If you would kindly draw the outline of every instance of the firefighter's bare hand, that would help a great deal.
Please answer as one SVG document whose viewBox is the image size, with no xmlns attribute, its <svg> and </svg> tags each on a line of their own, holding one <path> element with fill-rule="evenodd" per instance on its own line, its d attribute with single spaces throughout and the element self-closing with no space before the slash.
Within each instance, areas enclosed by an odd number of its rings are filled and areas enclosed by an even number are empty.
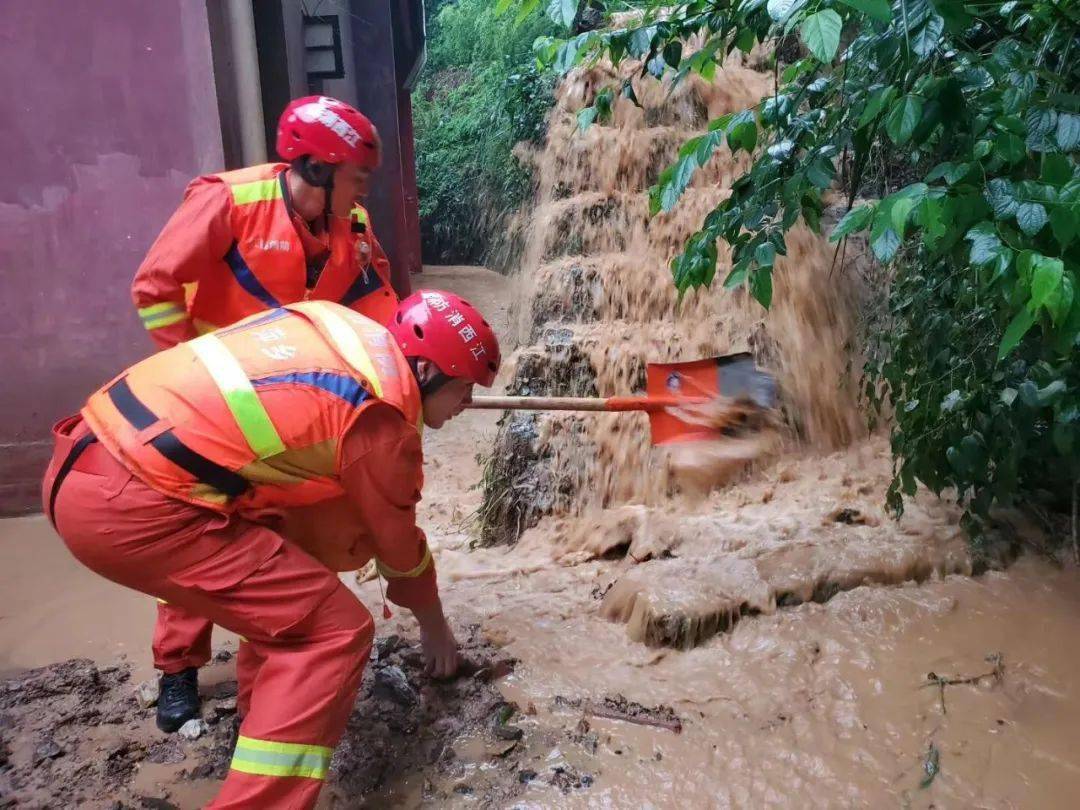
<svg viewBox="0 0 1080 810">
<path fill-rule="evenodd" d="M 413 610 L 420 626 L 426 673 L 436 678 L 445 678 L 454 674 L 459 666 L 458 646 L 452 631 L 444 615 L 440 604 L 436 603 L 432 608 Z"/>
</svg>

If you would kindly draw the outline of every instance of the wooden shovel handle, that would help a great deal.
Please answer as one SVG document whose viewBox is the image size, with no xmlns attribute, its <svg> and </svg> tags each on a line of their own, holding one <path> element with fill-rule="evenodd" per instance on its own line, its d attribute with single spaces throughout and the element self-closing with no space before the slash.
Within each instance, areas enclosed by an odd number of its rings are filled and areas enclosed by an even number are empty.
<svg viewBox="0 0 1080 810">
<path fill-rule="evenodd" d="M 539 396 L 535 397 L 511 396 L 474 396 L 466 407 L 476 409 L 517 410 L 557 410 L 580 411 L 637 411 L 654 412 L 669 408 L 702 402 L 706 398 L 666 397 L 613 397 L 605 398 Z"/>
</svg>

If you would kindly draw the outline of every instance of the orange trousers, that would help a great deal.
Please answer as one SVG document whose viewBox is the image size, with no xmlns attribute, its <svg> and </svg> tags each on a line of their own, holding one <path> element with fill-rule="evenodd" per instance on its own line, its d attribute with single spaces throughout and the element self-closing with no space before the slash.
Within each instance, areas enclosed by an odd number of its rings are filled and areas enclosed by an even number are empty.
<svg viewBox="0 0 1080 810">
<path fill-rule="evenodd" d="M 104 577 L 186 609 L 246 638 L 238 659 L 240 733 L 228 776 L 210 808 L 313 808 L 327 773 L 332 752 L 345 728 L 373 642 L 374 626 L 370 613 L 329 569 L 267 526 L 223 515 L 164 496 L 133 476 L 97 442 L 87 447 L 57 490 L 53 515 L 57 530 L 77 560 Z M 88 431 L 76 416 L 57 425 L 56 449 L 42 488 L 47 509 L 57 472 L 75 441 Z"/>
<path fill-rule="evenodd" d="M 180 605 L 158 601 L 156 620 L 152 644 L 154 667 L 164 673 L 173 674 L 191 667 L 199 668 L 205 665 L 211 657 L 211 640 L 213 623 L 201 616 L 196 615 Z"/>
</svg>

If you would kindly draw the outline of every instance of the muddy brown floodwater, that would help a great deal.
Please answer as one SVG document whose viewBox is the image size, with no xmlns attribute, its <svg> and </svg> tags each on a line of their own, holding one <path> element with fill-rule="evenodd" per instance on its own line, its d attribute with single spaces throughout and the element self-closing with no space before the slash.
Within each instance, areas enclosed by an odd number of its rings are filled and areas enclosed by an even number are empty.
<svg viewBox="0 0 1080 810">
<path fill-rule="evenodd" d="M 710 206 L 725 193 L 740 164 L 723 155 L 695 180 L 684 207 L 651 221 L 646 218 L 645 189 L 701 120 L 751 104 L 769 85 L 761 72 L 733 63 L 710 85 L 692 77 L 674 91 L 643 83 L 636 89 L 644 110 L 619 100 L 612 122 L 575 135 L 573 113 L 612 73 L 604 65 L 576 73 L 561 87 L 546 147 L 536 155 L 541 181 L 517 284 L 481 268 L 429 268 L 417 283 L 449 288 L 474 301 L 515 352 L 498 383 L 512 392 L 627 394 L 641 387 L 643 362 L 748 350 L 780 380 L 783 427 L 769 448 L 710 448 L 675 459 L 651 451 L 641 416 L 556 416 L 523 423 L 478 410 L 424 436 L 427 481 L 420 515 L 437 559 L 443 601 L 470 663 L 460 678 L 440 685 L 422 676 L 415 623 L 400 613 L 378 623 L 378 645 L 320 807 L 1072 808 L 1080 791 L 1080 577 L 1075 569 L 1018 549 L 1041 545 L 1037 531 L 1007 513 L 983 557 L 972 557 L 953 503 L 920 493 L 898 521 L 881 509 L 892 469 L 886 436 L 867 435 L 850 377 L 865 291 L 855 262 L 834 271 L 824 238 L 801 228 L 790 237 L 788 259 L 778 262 L 774 307 L 766 314 L 743 294 L 714 289 L 675 300 L 665 262 Z M 136 702 L 136 685 L 148 676 L 151 601 L 96 579 L 73 562 L 42 518 L 0 521 L 0 806 L 194 807 L 211 797 L 226 766 L 235 725 L 233 639 L 218 634 L 218 657 L 202 678 L 208 732 L 193 742 L 156 732 L 151 709 Z M 478 548 L 478 510 L 488 510 L 493 493 L 523 505 L 514 545 Z M 522 478 L 485 479 L 485 455 L 512 462 L 519 449 L 506 437 L 524 423 L 530 447 Z M 378 618 L 379 586 L 345 577 Z M 680 475 L 687 469 L 718 472 L 713 491 Z M 543 482 L 557 481 L 557 496 L 536 507 Z"/>
</svg>

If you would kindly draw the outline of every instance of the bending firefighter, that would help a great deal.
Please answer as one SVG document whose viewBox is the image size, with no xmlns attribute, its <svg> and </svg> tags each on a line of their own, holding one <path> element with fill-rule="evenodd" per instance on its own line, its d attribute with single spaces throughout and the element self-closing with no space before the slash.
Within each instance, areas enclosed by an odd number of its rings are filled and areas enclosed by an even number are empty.
<svg viewBox="0 0 1080 810">
<path fill-rule="evenodd" d="M 366 211 L 356 201 L 366 196 L 370 177 L 380 162 L 380 145 L 376 129 L 362 113 L 335 99 L 313 95 L 290 102 L 279 120 L 276 151 L 289 163 L 268 164 L 196 178 L 189 186 L 181 205 L 164 228 L 134 277 L 131 293 L 143 323 L 159 348 L 168 348 L 263 310 L 307 300 L 330 300 L 341 304 L 386 324 L 399 303 L 390 283 L 389 264 L 370 228 Z M 199 712 L 197 672 L 210 658 L 212 622 L 172 603 L 159 603 L 153 646 L 154 666 L 163 673 L 157 720 L 163 731 L 174 731 Z"/>
<path fill-rule="evenodd" d="M 451 293 L 424 290 L 401 303 L 388 329 L 336 303 L 309 301 L 274 309 L 139 361 L 91 396 L 79 415 L 61 421 L 54 429 L 56 448 L 43 485 L 44 508 L 75 557 L 102 576 L 189 610 L 247 638 L 238 657 L 240 730 L 229 773 L 212 807 L 313 807 L 354 701 L 373 638 L 372 616 L 330 569 L 353 570 L 375 557 L 392 602 L 412 610 L 419 623 L 428 671 L 437 677 L 452 674 L 457 667 L 457 645 L 440 606 L 432 557 L 415 519 L 422 481 L 421 425 L 437 428 L 462 411 L 475 385 L 491 386 L 501 361 L 497 339 L 478 311 Z M 311 540 L 308 553 L 276 530 L 273 514 L 332 499 L 347 500 L 355 516 L 352 533 L 332 532 L 326 548 Z"/>
</svg>

